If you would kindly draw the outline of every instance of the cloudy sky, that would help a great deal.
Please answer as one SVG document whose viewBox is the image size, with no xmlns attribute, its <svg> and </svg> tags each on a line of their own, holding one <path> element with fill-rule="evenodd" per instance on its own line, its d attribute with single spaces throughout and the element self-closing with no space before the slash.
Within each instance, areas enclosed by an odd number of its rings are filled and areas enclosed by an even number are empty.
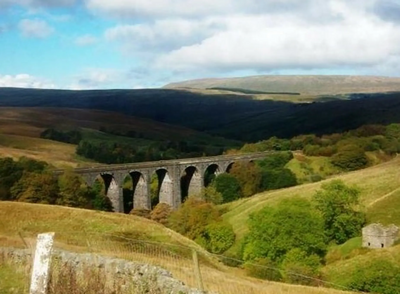
<svg viewBox="0 0 400 294">
<path fill-rule="evenodd" d="M 347 74 L 400 76 L 400 0 L 0 0 L 0 86 L 78 89 L 101 88 L 134 88 L 162 86 L 168 82 L 207 77 L 223 77 L 265 74 Z"/>
</svg>

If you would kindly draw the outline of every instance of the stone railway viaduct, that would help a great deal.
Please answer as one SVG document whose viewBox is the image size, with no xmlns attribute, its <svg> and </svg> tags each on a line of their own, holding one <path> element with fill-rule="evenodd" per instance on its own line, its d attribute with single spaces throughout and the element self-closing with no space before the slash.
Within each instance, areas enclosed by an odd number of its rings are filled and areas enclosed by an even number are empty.
<svg viewBox="0 0 400 294">
<path fill-rule="evenodd" d="M 76 168 L 74 171 L 82 176 L 88 185 L 92 186 L 96 180 L 101 178 L 104 181 L 106 193 L 112 204 L 115 212 L 124 212 L 123 193 L 123 184 L 126 177 L 130 176 L 133 184 L 133 208 L 151 209 L 150 186 L 152 175 L 156 174 L 158 178 L 158 190 L 159 202 L 168 204 L 175 209 L 178 208 L 186 196 L 191 195 L 198 195 L 206 185 L 205 180 L 205 173 L 212 173 L 216 175 L 221 173 L 228 172 L 233 163 L 238 162 L 250 162 L 254 160 L 262 159 L 273 152 L 262 152 L 256 153 L 193 158 L 147 162 L 117 165 L 108 165 L 85 168 Z M 55 173 L 62 173 L 61 170 Z"/>
</svg>

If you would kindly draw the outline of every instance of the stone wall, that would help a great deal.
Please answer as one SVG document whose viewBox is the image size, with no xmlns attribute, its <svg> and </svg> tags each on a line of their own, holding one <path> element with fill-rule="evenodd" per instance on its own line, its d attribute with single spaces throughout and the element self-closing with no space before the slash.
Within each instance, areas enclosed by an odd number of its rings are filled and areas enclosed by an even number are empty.
<svg viewBox="0 0 400 294">
<path fill-rule="evenodd" d="M 186 286 L 180 281 L 173 278 L 171 273 L 165 269 L 147 264 L 138 263 L 120 259 L 112 258 L 90 253 L 81 254 L 56 250 L 53 254 L 52 268 L 56 270 L 62 267 L 70 266 L 79 273 L 83 273 L 88 269 L 100 269 L 104 270 L 107 282 L 112 286 L 116 280 L 123 284 L 122 287 L 128 290 L 130 286 L 135 285 L 135 287 L 148 287 L 150 282 L 152 289 L 159 290 L 155 293 L 170 294 L 198 294 L 205 293 L 199 290 L 193 289 Z M 31 250 L 16 249 L 8 248 L 0 248 L 0 254 L 5 255 L 6 259 L 17 265 L 30 265 L 33 258 L 33 254 Z"/>
</svg>

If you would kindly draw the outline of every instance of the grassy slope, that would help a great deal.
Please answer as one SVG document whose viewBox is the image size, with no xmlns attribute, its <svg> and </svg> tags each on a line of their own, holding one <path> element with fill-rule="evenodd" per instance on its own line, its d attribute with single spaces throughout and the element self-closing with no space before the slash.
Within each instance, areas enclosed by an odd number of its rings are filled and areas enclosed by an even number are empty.
<svg viewBox="0 0 400 294">
<path fill-rule="evenodd" d="M 275 293 L 334 294 L 343 292 L 322 288 L 314 288 L 267 282 L 244 277 L 242 272 L 237 269 L 229 269 L 219 264 L 214 257 L 206 256 L 204 252 L 198 245 L 184 237 L 154 222 L 134 216 L 54 206 L 22 203 L 0 202 L 0 246 L 22 246 L 22 241 L 18 234 L 21 234 L 30 247 L 33 246 L 35 234 L 48 231 L 56 231 L 56 248 L 63 248 L 68 250 L 98 252 L 107 255 L 120 257 L 159 265 L 171 271 L 173 275 L 192 287 L 196 286 L 193 274 L 193 267 L 190 251 L 186 252 L 182 249 L 173 251 L 167 243 L 187 247 L 195 247 L 201 254 L 201 267 L 204 283 L 208 289 L 222 294 L 261 293 L 270 294 Z M 163 242 L 156 248 L 149 245 L 144 246 L 140 244 L 136 247 L 128 242 L 123 242 L 111 236 L 122 236 L 155 242 Z M 0 266 L 0 281 L 9 277 L 10 269 Z M 0 291 L 7 288 L 7 284 L 3 288 L 0 282 Z"/>
<path fill-rule="evenodd" d="M 23 156 L 38 160 L 45 161 L 58 168 L 88 166 L 92 166 L 98 164 L 80 157 L 75 154 L 76 145 L 75 145 L 37 138 L 28 137 L 24 136 L 0 134 L 0 157 L 10 157 L 17 159 Z"/>
<path fill-rule="evenodd" d="M 165 88 L 203 88 L 203 89 L 216 87 L 248 89 L 250 90 L 272 92 L 297 92 L 302 94 L 315 95 L 353 93 L 383 92 L 392 91 L 400 91 L 400 78 L 395 78 L 364 76 L 276 76 L 271 75 L 267 76 L 254 76 L 237 78 L 204 79 L 173 83 L 165 86 Z"/>
<path fill-rule="evenodd" d="M 399 188 L 400 184 L 400 179 L 398 172 L 400 165 L 400 157 L 396 158 L 388 162 L 362 170 L 348 173 L 334 177 L 343 180 L 346 184 L 357 185 L 361 190 L 361 194 L 362 202 L 367 208 L 368 215 L 375 221 L 384 221 L 387 217 L 385 205 L 385 201 L 398 201 L 394 193 L 392 197 L 387 197 L 388 194 Z M 250 198 L 244 199 L 225 205 L 225 207 L 228 211 L 224 214 L 224 218 L 232 224 L 239 241 L 247 231 L 247 221 L 249 214 L 259 210 L 268 205 L 274 205 L 282 199 L 295 196 L 299 196 L 309 198 L 320 188 L 321 184 L 330 180 L 327 180 L 316 183 L 306 184 L 286 189 L 266 192 L 258 194 Z M 373 209 L 368 206 L 372 205 L 380 208 L 380 213 L 378 209 Z M 395 208 L 393 208 L 393 216 L 395 213 Z"/>
<path fill-rule="evenodd" d="M 306 156 L 300 153 L 294 153 L 294 157 L 285 167 L 289 169 L 295 174 L 297 179 L 299 183 L 307 183 L 312 182 L 312 175 L 319 175 L 325 178 L 335 174 L 339 173 L 339 169 L 334 166 L 330 163 L 330 158 L 326 157 Z"/>
</svg>

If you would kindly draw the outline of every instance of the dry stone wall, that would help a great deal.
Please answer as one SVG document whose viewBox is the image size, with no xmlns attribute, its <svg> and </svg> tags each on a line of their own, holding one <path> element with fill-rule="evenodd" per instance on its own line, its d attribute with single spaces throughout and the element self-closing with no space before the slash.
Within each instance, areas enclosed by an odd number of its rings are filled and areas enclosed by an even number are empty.
<svg viewBox="0 0 400 294">
<path fill-rule="evenodd" d="M 148 286 L 152 282 L 152 287 L 156 288 L 163 294 L 201 294 L 205 292 L 195 289 L 189 288 L 180 281 L 173 278 L 170 272 L 162 268 L 151 265 L 128 261 L 127 260 L 112 258 L 90 253 L 81 254 L 58 250 L 53 252 L 53 267 L 64 267 L 68 265 L 73 267 L 78 272 L 84 272 L 86 268 L 99 269 L 103 269 L 108 282 L 113 283 L 117 280 L 124 283 L 123 288 L 129 289 L 133 285 L 138 286 Z M 20 264 L 25 265 L 30 264 L 33 258 L 33 252 L 30 250 L 7 248 L 0 248 L 0 253 L 6 256 L 7 260 L 11 261 L 16 264 Z"/>
</svg>

